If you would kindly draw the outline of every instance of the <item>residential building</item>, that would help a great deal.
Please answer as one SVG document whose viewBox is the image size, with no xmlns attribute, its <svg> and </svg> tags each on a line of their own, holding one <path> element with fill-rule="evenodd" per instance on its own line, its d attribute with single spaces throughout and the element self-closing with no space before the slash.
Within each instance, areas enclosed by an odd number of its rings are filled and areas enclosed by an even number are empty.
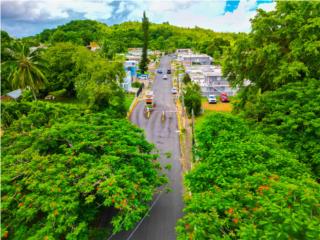
<svg viewBox="0 0 320 240">
<path fill-rule="evenodd" d="M 126 71 L 130 71 L 132 80 L 134 80 L 137 76 L 137 71 L 139 62 L 134 60 L 128 60 L 124 62 L 124 66 Z"/>
<path fill-rule="evenodd" d="M 131 87 L 132 81 L 131 73 L 130 71 L 126 71 L 126 75 L 124 79 L 123 78 L 122 88 L 127 92 L 131 91 L 132 85 Z"/>
<path fill-rule="evenodd" d="M 186 54 L 192 54 L 192 50 L 190 49 L 177 49 L 176 52 L 177 55 Z"/>
<path fill-rule="evenodd" d="M 86 47 L 92 51 L 95 51 L 100 49 L 100 46 L 95 42 L 90 42 L 90 44 Z"/>
<path fill-rule="evenodd" d="M 209 65 L 211 64 L 213 59 L 209 56 L 205 54 L 178 54 L 177 58 L 179 62 L 180 60 L 184 66 L 201 65 Z"/>
<path fill-rule="evenodd" d="M 224 92 L 231 96 L 235 95 L 236 89 L 231 88 L 229 82 L 225 79 L 224 79 L 222 75 L 222 71 L 220 66 L 208 65 L 195 65 L 187 67 L 186 68 L 186 73 L 188 73 L 192 81 L 196 83 L 200 86 L 201 90 L 203 96 L 207 96 L 211 94 L 218 95 L 222 92 Z"/>
</svg>

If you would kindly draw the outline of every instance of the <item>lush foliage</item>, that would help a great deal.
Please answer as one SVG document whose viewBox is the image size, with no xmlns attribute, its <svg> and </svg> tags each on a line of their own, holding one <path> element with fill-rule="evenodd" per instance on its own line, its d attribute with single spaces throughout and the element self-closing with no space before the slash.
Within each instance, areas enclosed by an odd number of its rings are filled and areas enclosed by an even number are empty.
<svg viewBox="0 0 320 240">
<path fill-rule="evenodd" d="M 8 236 L 12 239 L 90 239 L 89 231 L 93 223 L 102 212 L 107 211 L 112 218 L 113 232 L 131 228 L 141 217 L 145 212 L 156 188 L 164 182 L 164 178 L 158 174 L 159 164 L 155 162 L 156 156 L 150 153 L 154 147 L 145 140 L 143 132 L 129 123 L 124 119 L 115 119 L 106 113 L 84 113 L 76 107 L 60 104 L 37 102 L 29 103 L 13 103 L 3 104 L 2 111 L 5 119 L 2 127 L 5 131 L 2 141 L 2 227 L 2 236 Z"/>
<path fill-rule="evenodd" d="M 289 151 L 293 151 L 298 155 L 298 159 L 310 165 L 316 177 L 320 177 L 320 159 L 318 142 L 319 136 L 319 118 L 320 114 L 317 102 L 319 102 L 320 74 L 319 62 L 320 56 L 320 2 L 302 2 L 296 1 L 284 2 L 277 2 L 276 10 L 268 12 L 260 11 L 252 21 L 252 33 L 240 37 L 226 55 L 223 68 L 225 74 L 233 85 L 240 86 L 239 101 L 236 105 L 236 112 L 240 113 L 254 122 L 258 122 L 261 129 L 268 133 L 275 133 L 281 136 L 281 140 Z M 250 84 L 243 85 L 246 80 L 250 80 Z"/>
<path fill-rule="evenodd" d="M 183 77 L 182 82 L 185 84 L 187 84 L 191 82 L 191 79 L 188 73 L 185 73 Z"/>
<path fill-rule="evenodd" d="M 57 44 L 49 47 L 44 51 L 43 56 L 46 60 L 50 70 L 48 73 L 48 83 L 42 92 L 43 96 L 53 92 L 57 94 L 64 93 L 65 96 L 72 97 L 77 96 L 79 100 L 87 104 L 89 108 L 97 110 L 108 108 L 112 108 L 119 112 L 124 113 L 125 109 L 123 100 L 124 96 L 124 93 L 120 86 L 124 75 L 124 70 L 121 61 L 109 61 L 99 55 L 99 54 L 89 51 L 84 47 L 74 45 L 70 43 L 57 43 Z"/>
<path fill-rule="evenodd" d="M 185 86 L 183 90 L 183 94 L 184 104 L 186 108 L 188 114 L 191 116 L 193 110 L 194 115 L 196 116 L 200 115 L 201 111 L 201 93 L 200 86 L 195 83 L 191 83 L 191 82 Z"/>
<path fill-rule="evenodd" d="M 125 52 L 127 48 L 134 47 L 143 47 L 143 40 L 142 23 L 138 22 L 127 22 L 110 26 L 95 21 L 87 20 L 77 20 L 51 30 L 45 30 L 36 37 L 42 42 L 49 42 L 53 43 L 57 42 L 68 41 L 81 45 L 86 45 L 91 41 L 97 41 L 103 48 L 104 55 L 111 59 L 115 53 Z M 220 58 L 226 46 L 233 42 L 237 35 L 233 33 L 218 33 L 211 30 L 202 29 L 197 27 L 193 28 L 185 28 L 173 26 L 168 23 L 156 24 L 149 23 L 149 48 L 167 52 L 171 52 L 178 48 L 192 48 L 196 50 L 204 52 L 216 58 Z"/>
<path fill-rule="evenodd" d="M 306 78 L 314 78 L 319 79 L 320 73 L 319 63 L 320 55 L 320 3 L 315 1 L 304 2 L 296 1 L 279 1 L 276 6 L 276 10 L 268 12 L 260 10 L 257 15 L 252 21 L 252 31 L 247 35 L 239 36 L 239 38 L 227 54 L 224 63 L 224 72 L 233 85 L 237 85 L 246 89 L 247 93 L 242 99 L 243 101 L 242 106 L 244 106 L 249 95 L 254 96 L 269 90 L 274 90 L 290 82 L 302 81 Z M 244 87 L 243 85 L 245 80 L 251 80 L 251 85 Z"/>
<path fill-rule="evenodd" d="M 303 82 L 290 83 L 274 91 L 267 92 L 259 97 L 258 101 L 252 103 L 250 107 L 241 112 L 242 115 L 254 122 L 258 123 L 259 128 L 266 133 L 271 134 L 277 134 L 282 137 L 281 142 L 291 151 L 295 152 L 300 160 L 310 166 L 317 178 L 320 178 L 320 148 L 319 144 L 320 134 L 320 108 L 319 104 L 320 100 L 320 81 L 313 79 L 307 79 Z"/>
<path fill-rule="evenodd" d="M 50 92 L 56 91 L 64 89 L 66 90 L 66 96 L 72 97 L 76 95 L 75 84 L 75 78 L 78 73 L 76 70 L 76 61 L 75 57 L 78 53 L 80 47 L 77 46 L 70 43 L 59 43 L 55 45 L 48 47 L 43 53 L 43 58 L 47 61 L 49 71 L 47 73 L 47 78 L 48 82 L 45 88 L 42 92 L 45 96 Z"/>
<path fill-rule="evenodd" d="M 148 56 L 147 56 L 149 41 L 149 21 L 147 17 L 146 16 L 145 11 L 143 14 L 142 24 L 143 38 L 143 44 L 141 60 L 139 64 L 139 68 L 141 72 L 142 73 L 144 74 L 147 70 L 148 72 Z"/>
<path fill-rule="evenodd" d="M 13 87 L 23 89 L 30 88 L 33 93 L 35 100 L 36 98 L 36 94 L 39 90 L 39 89 L 44 87 L 46 80 L 44 72 L 45 68 L 44 62 L 39 53 L 39 49 L 32 49 L 25 45 L 18 43 L 12 45 L 13 48 L 9 49 L 9 48 L 4 49 L 9 55 L 7 60 L 1 65 L 5 68 L 9 68 L 10 75 L 8 77 L 8 81 L 11 82 Z"/>
<path fill-rule="evenodd" d="M 316 239 L 320 232 L 318 228 L 320 216 L 319 206 L 320 189 L 319 184 L 312 179 L 308 167 L 296 160 L 295 156 L 283 149 L 276 136 L 268 136 L 251 129 L 242 119 L 226 114 L 212 114 L 205 120 L 197 131 L 196 155 L 197 161 L 192 171 L 186 175 L 186 184 L 192 195 L 186 198 L 185 216 L 181 219 L 177 228 L 179 235 L 178 239 Z"/>
</svg>

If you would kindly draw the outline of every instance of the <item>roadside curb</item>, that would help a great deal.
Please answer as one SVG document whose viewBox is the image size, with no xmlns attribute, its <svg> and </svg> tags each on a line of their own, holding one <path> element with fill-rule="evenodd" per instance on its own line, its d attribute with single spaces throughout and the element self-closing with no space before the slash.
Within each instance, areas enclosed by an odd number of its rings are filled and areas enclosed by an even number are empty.
<svg viewBox="0 0 320 240">
<path fill-rule="evenodd" d="M 130 119 L 132 113 L 137 104 L 138 104 L 139 100 L 137 99 L 140 97 L 135 96 L 135 97 L 132 103 L 131 104 L 129 109 L 127 113 L 127 118 Z"/>
</svg>

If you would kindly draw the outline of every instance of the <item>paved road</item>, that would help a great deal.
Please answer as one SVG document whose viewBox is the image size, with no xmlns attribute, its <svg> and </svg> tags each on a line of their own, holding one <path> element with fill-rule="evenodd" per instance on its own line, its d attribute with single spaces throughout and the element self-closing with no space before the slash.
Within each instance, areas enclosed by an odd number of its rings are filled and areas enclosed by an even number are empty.
<svg viewBox="0 0 320 240">
<path fill-rule="evenodd" d="M 169 178 L 169 185 L 172 191 L 161 195 L 157 195 L 153 198 L 158 199 L 151 211 L 148 217 L 144 219 L 142 223 L 133 231 L 123 232 L 113 237 L 112 240 L 172 240 L 176 239 L 175 228 L 177 220 L 182 217 L 182 210 L 183 206 L 182 197 L 182 168 L 180 163 L 179 136 L 177 128 L 176 110 L 172 95 L 170 91 L 172 86 L 171 76 L 167 74 L 169 80 L 163 80 L 161 75 L 157 75 L 153 84 L 153 90 L 155 95 L 156 109 L 151 115 L 150 119 L 146 119 L 143 113 L 144 105 L 143 101 L 137 105 L 131 116 L 131 121 L 144 129 L 148 140 L 154 143 L 160 151 L 160 156 L 159 160 L 162 166 L 164 166 L 169 163 L 173 165 L 170 171 L 164 170 Z M 167 70 L 170 66 L 170 58 L 167 56 L 163 56 L 160 62 L 160 68 Z M 167 111 L 165 123 L 161 121 L 162 110 Z M 165 153 L 170 151 L 173 155 L 169 158 L 166 158 Z"/>
</svg>

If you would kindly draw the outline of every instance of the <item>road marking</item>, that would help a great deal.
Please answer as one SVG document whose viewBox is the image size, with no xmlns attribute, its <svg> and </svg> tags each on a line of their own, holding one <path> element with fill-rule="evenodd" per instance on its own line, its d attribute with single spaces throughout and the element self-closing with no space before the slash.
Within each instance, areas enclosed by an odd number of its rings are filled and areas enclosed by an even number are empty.
<svg viewBox="0 0 320 240">
<path fill-rule="evenodd" d="M 131 233 L 126 240 L 130 240 L 133 235 L 138 229 L 148 215 L 152 209 L 156 204 L 160 198 L 162 194 L 166 189 L 166 187 L 169 185 L 165 185 L 164 187 L 163 185 L 163 189 L 159 194 L 148 210 L 144 216 L 140 221 L 133 231 Z M 107 240 L 111 240 L 115 235 L 116 234 L 111 234 L 107 239 Z M 122 225 L 123 221 L 121 224 Z"/>
<path fill-rule="evenodd" d="M 149 213 L 155 205 L 160 198 L 165 189 L 166 186 L 164 186 L 164 188 L 161 192 L 157 197 L 155 201 L 153 202 L 151 206 L 147 212 L 138 224 L 135 229 L 134 229 L 126 240 L 130 240 L 133 235 L 138 229 L 144 220 L 148 215 Z"/>
</svg>

